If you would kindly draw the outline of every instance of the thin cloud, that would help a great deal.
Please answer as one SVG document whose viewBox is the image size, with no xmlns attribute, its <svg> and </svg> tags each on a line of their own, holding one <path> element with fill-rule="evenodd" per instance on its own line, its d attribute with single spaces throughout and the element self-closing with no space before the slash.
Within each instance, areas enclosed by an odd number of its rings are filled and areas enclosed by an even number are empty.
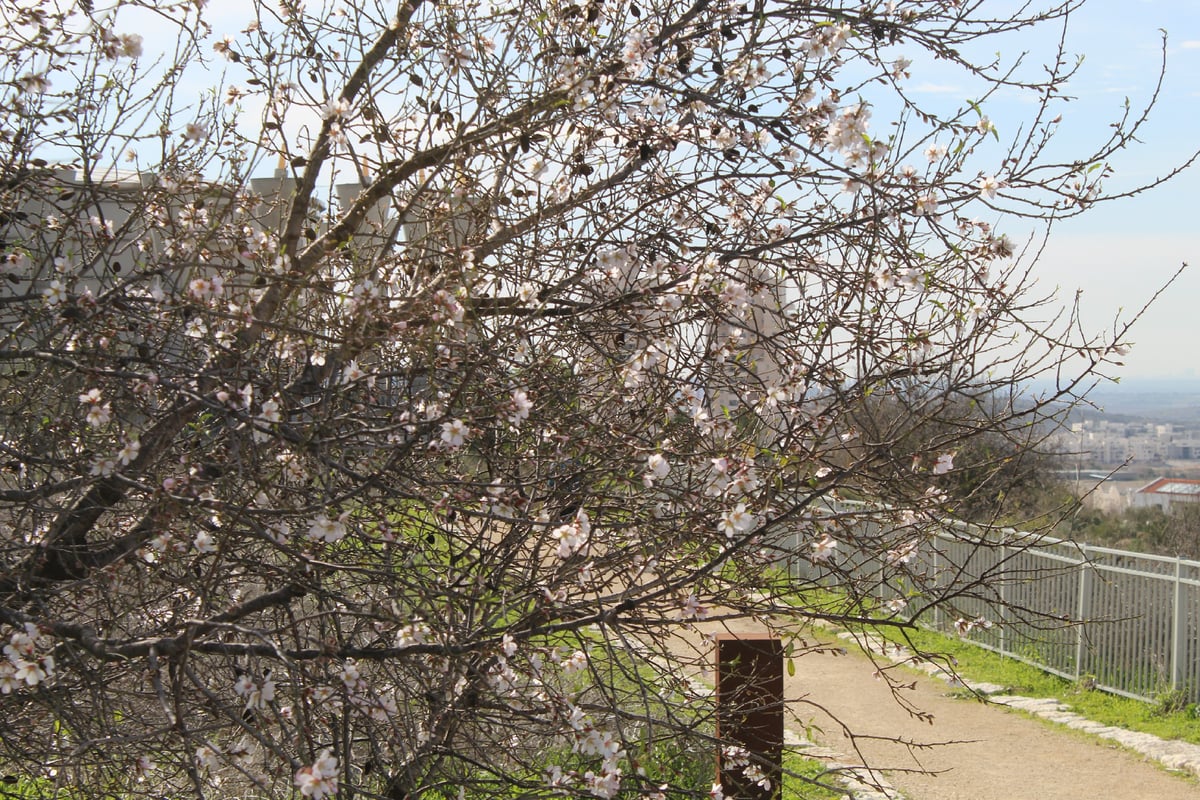
<svg viewBox="0 0 1200 800">
<path fill-rule="evenodd" d="M 1180 46 L 1183 49 L 1200 49 L 1200 40 L 1188 40 L 1181 43 Z"/>
</svg>

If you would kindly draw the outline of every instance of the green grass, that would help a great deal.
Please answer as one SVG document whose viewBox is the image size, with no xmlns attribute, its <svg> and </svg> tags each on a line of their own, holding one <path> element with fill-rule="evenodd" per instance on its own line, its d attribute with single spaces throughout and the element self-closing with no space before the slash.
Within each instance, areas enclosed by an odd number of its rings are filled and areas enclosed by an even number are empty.
<svg viewBox="0 0 1200 800">
<path fill-rule="evenodd" d="M 993 683 L 1006 687 L 1014 694 L 1040 698 L 1056 698 L 1071 706 L 1072 710 L 1095 722 L 1147 733 L 1166 739 L 1175 739 L 1200 745 L 1200 718 L 1194 705 L 1171 709 L 1168 702 L 1152 704 L 1089 688 L 1051 674 L 1012 658 L 1005 657 L 959 639 L 924 630 L 907 631 L 911 645 L 922 652 L 944 655 L 952 659 L 954 668 L 964 677 L 972 681 Z M 910 646 L 901 632 L 884 630 L 883 635 L 891 641 Z"/>
<path fill-rule="evenodd" d="M 846 796 L 845 792 L 834 791 L 801 778 L 824 783 L 832 783 L 830 776 L 824 775 L 825 769 L 824 765 L 816 760 L 803 757 L 794 753 L 785 751 L 783 758 L 783 767 L 785 771 L 794 773 L 802 778 L 787 776 L 783 779 L 782 800 L 843 800 Z"/>
<path fill-rule="evenodd" d="M 0 784 L 0 800 L 41 800 L 54 797 L 67 798 L 71 796 L 69 792 L 56 790 L 52 782 L 44 778 L 38 778 L 7 776 Z"/>
</svg>

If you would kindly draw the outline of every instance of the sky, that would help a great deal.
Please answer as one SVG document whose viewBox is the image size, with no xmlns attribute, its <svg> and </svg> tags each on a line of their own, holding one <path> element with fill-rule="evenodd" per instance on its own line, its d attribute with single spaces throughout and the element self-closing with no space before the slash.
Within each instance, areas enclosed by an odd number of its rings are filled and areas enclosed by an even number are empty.
<svg viewBox="0 0 1200 800">
<path fill-rule="evenodd" d="M 1197 212 L 1200 189 L 1200 165 L 1195 165 L 1164 185 L 1137 197 L 1109 203 L 1054 227 L 1036 273 L 1046 287 L 1058 286 L 1062 296 L 1070 300 L 1078 290 L 1085 326 L 1112 331 L 1112 319 L 1129 319 L 1162 288 L 1184 261 L 1192 264 L 1158 299 L 1126 337 L 1133 344 L 1118 378 L 1200 378 L 1200 223 Z M 1142 143 L 1115 160 L 1116 173 L 1106 188 L 1117 189 L 1148 182 L 1186 161 L 1200 145 L 1200 3 L 1195 0 L 1093 0 L 1071 21 L 1067 41 L 1068 49 L 1086 55 L 1079 73 L 1067 90 L 1079 100 L 1068 105 L 1062 130 L 1083 142 L 1094 142 L 1121 111 L 1126 96 L 1134 106 L 1143 105 L 1153 92 L 1162 53 L 1162 30 L 1168 31 L 1166 73 L 1160 98 L 1141 137 Z"/>
<path fill-rule="evenodd" d="M 979 64 L 998 56 L 1003 65 L 1022 59 L 1021 76 L 1036 80 L 1046 77 L 1041 65 L 1053 58 L 1062 37 L 1067 55 L 1083 59 L 1064 91 L 1071 100 L 1054 108 L 1063 118 L 1048 154 L 1067 163 L 1095 151 L 1111 134 L 1128 101 L 1135 113 L 1152 101 L 1165 56 L 1165 72 L 1158 98 L 1135 144 L 1109 162 L 1115 173 L 1104 183 L 1105 192 L 1121 194 L 1161 179 L 1192 158 L 1200 147 L 1200 0 L 1089 0 L 1066 21 L 1066 32 L 1056 23 L 993 38 L 965 52 Z M 1158 294 L 1157 298 L 1120 340 L 1131 347 L 1122 364 L 1106 370 L 1106 375 L 1125 381 L 1159 378 L 1200 378 L 1200 223 L 1197 218 L 1200 178 L 1200 162 L 1158 187 L 1135 196 L 1095 205 L 1084 214 L 1056 222 L 1031 273 L 1037 280 L 1037 296 L 1057 292 L 1056 308 L 1071 307 L 1078 298 L 1081 328 L 1108 342 Z M 948 112 L 979 96 L 982 86 L 940 61 L 919 57 L 913 65 L 910 91 L 928 106 Z M 1031 97 L 1002 89 L 985 103 L 982 109 L 996 125 L 1002 145 L 1011 141 L 1035 111 Z M 989 219 L 1015 241 L 1041 244 L 1045 231 L 1014 219 Z M 984 13 L 1003 15 L 1022 0 L 985 0 L 980 5 Z M 1167 286 L 1185 261 L 1193 264 Z M 1029 4 L 1034 8 L 1053 4 L 1045 0 Z"/>
</svg>

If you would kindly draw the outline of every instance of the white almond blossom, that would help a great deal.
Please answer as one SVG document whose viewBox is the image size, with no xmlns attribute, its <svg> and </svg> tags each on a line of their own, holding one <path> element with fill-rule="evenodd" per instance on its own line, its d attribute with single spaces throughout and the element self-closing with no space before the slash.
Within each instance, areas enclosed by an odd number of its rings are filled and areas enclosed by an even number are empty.
<svg viewBox="0 0 1200 800">
<path fill-rule="evenodd" d="M 209 554 L 217 552 L 217 546 L 211 534 L 205 530 L 200 530 L 195 536 L 193 542 L 193 546 L 199 554 Z"/>
<path fill-rule="evenodd" d="M 522 422 L 529 418 L 533 405 L 524 389 L 517 389 L 512 392 L 511 399 L 512 410 L 508 417 L 508 421 L 515 427 L 519 427 Z"/>
<path fill-rule="evenodd" d="M 954 466 L 953 462 L 954 458 L 954 453 L 943 453 L 938 456 L 934 465 L 931 469 L 932 474 L 937 475 L 942 475 L 952 470 Z"/>
<path fill-rule="evenodd" d="M 734 508 L 727 511 L 722 514 L 718 529 L 722 533 L 728 538 L 731 539 L 752 529 L 756 524 L 756 519 L 747 509 L 744 503 L 738 503 Z"/>
<path fill-rule="evenodd" d="M 306 535 L 311 540 L 329 543 L 334 543 L 342 540 L 347 534 L 346 521 L 350 512 L 343 512 L 340 516 L 332 517 L 325 513 L 318 514 L 311 522 Z"/>
<path fill-rule="evenodd" d="M 839 543 L 826 532 L 819 539 L 812 543 L 810 557 L 813 562 L 824 562 L 830 560 L 834 555 Z"/>
<path fill-rule="evenodd" d="M 666 477 L 670 473 L 671 466 L 666 457 L 661 453 L 654 453 L 647 457 L 647 468 L 643 478 L 643 482 L 647 487 L 651 487 L 656 480 L 660 480 Z"/>
<path fill-rule="evenodd" d="M 431 626 L 424 622 L 419 621 L 403 625 L 396 634 L 396 646 L 400 648 L 423 644 L 427 642 L 433 632 Z"/>
<path fill-rule="evenodd" d="M 57 279 L 53 279 L 43 291 L 42 294 L 47 305 L 52 306 L 57 306 L 67 301 L 69 297 L 67 290 L 63 282 Z"/>
<path fill-rule="evenodd" d="M 140 449 L 140 441 L 136 439 L 125 440 L 125 442 L 123 446 L 116 456 L 116 460 L 121 464 L 127 466 L 137 459 Z"/>
<path fill-rule="evenodd" d="M 335 795 L 338 789 L 339 763 L 337 758 L 333 756 L 330 750 L 323 750 L 312 765 L 303 767 L 296 772 L 294 781 L 297 788 L 303 796 L 318 800 Z"/>
<path fill-rule="evenodd" d="M 469 428 L 463 420 L 459 419 L 455 419 L 442 424 L 441 441 L 448 447 L 452 449 L 461 447 L 465 442 L 469 434 Z"/>
</svg>

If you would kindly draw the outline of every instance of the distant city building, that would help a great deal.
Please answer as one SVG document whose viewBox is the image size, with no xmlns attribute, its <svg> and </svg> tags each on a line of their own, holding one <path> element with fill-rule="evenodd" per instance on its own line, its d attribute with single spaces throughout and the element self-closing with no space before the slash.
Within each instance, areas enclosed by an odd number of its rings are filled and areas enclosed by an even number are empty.
<svg viewBox="0 0 1200 800">
<path fill-rule="evenodd" d="M 1174 505 L 1182 503 L 1200 503 L 1200 480 L 1173 478 L 1159 478 L 1134 492 L 1133 505 L 1137 507 L 1158 507 L 1164 511 L 1168 511 Z"/>
<path fill-rule="evenodd" d="M 1178 442 L 1172 442 L 1168 448 L 1168 458 L 1176 460 L 1193 460 L 1200 459 L 1200 441 L 1194 439 Z"/>
<path fill-rule="evenodd" d="M 1100 465 L 1139 464 L 1163 464 L 1168 461 L 1200 461 L 1200 432 L 1188 425 L 1116 422 L 1101 420 L 1086 420 L 1073 423 L 1070 429 L 1061 431 L 1055 440 L 1061 452 L 1076 461 L 1081 469 Z"/>
</svg>

